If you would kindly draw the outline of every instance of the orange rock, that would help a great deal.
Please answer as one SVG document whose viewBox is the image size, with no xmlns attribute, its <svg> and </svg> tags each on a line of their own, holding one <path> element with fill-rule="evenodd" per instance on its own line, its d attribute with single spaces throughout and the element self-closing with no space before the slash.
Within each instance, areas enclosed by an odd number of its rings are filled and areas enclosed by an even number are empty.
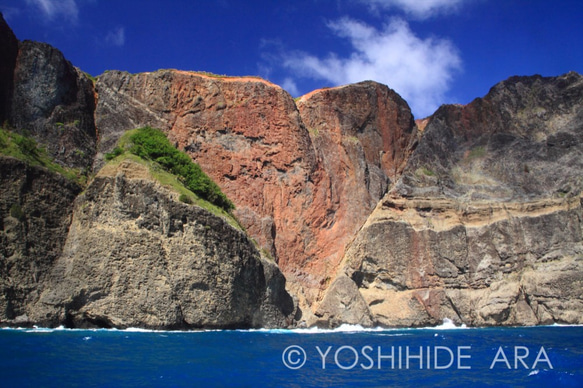
<svg viewBox="0 0 583 388">
<path fill-rule="evenodd" d="M 103 139 L 102 152 L 107 152 L 124 131 L 146 125 L 156 126 L 166 132 L 170 140 L 190 155 L 219 185 L 236 206 L 235 214 L 252 237 L 275 258 L 290 283 L 303 289 L 309 303 L 316 301 L 321 290 L 328 285 L 327 279 L 334 276 L 345 249 L 387 189 L 389 181 L 400 172 L 416 139 L 415 125 L 408 106 L 395 92 L 380 84 L 369 82 L 315 92 L 299 101 L 298 109 L 290 95 L 279 87 L 264 80 L 253 78 L 214 77 L 190 72 L 168 70 L 134 75 L 118 72 L 109 72 L 100 77 L 97 87 L 99 97 L 97 124 Z"/>
</svg>

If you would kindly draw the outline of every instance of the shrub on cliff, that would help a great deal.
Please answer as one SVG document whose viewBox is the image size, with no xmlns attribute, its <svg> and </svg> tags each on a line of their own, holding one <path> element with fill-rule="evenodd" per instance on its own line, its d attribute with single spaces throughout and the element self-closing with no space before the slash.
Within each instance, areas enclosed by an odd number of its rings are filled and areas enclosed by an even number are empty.
<svg viewBox="0 0 583 388">
<path fill-rule="evenodd" d="M 109 161 L 120 155 L 124 153 L 124 151 L 122 147 L 118 146 L 114 148 L 111 153 L 106 153 L 104 156 L 107 161 Z"/>
<path fill-rule="evenodd" d="M 179 177 L 186 187 L 200 197 L 228 211 L 234 209 L 234 205 L 222 192 L 216 183 L 209 178 L 202 170 L 199 165 L 193 162 L 188 155 L 172 146 L 164 134 L 160 130 L 149 127 L 139 128 L 130 138 L 132 145 L 128 151 L 144 159 L 151 160 L 157 163 L 169 172 Z"/>
<path fill-rule="evenodd" d="M 31 165 L 44 167 L 53 172 L 58 173 L 75 182 L 82 186 L 86 183 L 87 176 L 85 172 L 79 169 L 63 167 L 54 161 L 48 154 L 45 147 L 41 146 L 32 138 L 6 129 L 0 128 L 0 155 L 10 156 L 25 162 Z"/>
</svg>

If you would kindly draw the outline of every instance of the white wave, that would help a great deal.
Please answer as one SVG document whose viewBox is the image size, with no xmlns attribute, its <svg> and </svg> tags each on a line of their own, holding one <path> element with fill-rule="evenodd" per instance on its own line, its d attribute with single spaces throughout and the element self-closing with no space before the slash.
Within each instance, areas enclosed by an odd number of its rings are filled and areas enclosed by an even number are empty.
<svg viewBox="0 0 583 388">
<path fill-rule="evenodd" d="M 532 371 L 527 375 L 530 376 L 536 375 L 540 372 L 538 371 L 540 370 L 536 369 Z"/>
<path fill-rule="evenodd" d="M 141 328 L 130 327 L 119 331 L 130 332 L 135 332 L 148 333 L 152 333 L 160 331 L 158 330 L 145 329 Z"/>
<path fill-rule="evenodd" d="M 21 329 L 27 332 L 40 333 L 45 333 L 45 332 L 49 333 L 57 331 L 60 331 L 67 330 L 63 325 L 59 326 L 55 328 L 49 328 L 39 327 L 35 325 L 32 329 L 28 328 Z"/>
<path fill-rule="evenodd" d="M 365 328 L 360 325 L 344 324 L 334 329 L 320 328 L 316 326 L 312 327 L 303 328 L 285 329 L 261 329 L 243 330 L 246 331 L 255 331 L 268 333 L 275 334 L 288 334 L 292 333 L 299 334 L 315 334 L 338 333 L 353 333 L 374 332 L 378 332 L 390 330 L 394 330 L 380 327 L 370 328 Z"/>
<path fill-rule="evenodd" d="M 551 325 L 547 325 L 543 327 L 583 327 L 583 324 L 563 324 L 555 323 Z"/>
<path fill-rule="evenodd" d="M 432 330 L 442 330 L 467 329 L 468 327 L 464 324 L 457 326 L 450 318 L 445 318 L 441 325 L 431 327 L 409 328 L 392 328 L 382 327 L 366 328 L 359 325 L 344 324 L 336 328 L 332 329 L 315 327 L 284 329 L 247 329 L 235 330 L 239 332 L 259 332 L 275 334 L 316 334 L 339 333 L 363 333 L 370 332 L 383 333 L 399 331 Z M 159 333 L 163 334 L 174 333 L 199 333 L 228 332 L 232 330 L 210 329 L 176 330 L 158 330 L 133 327 L 122 329 L 110 328 L 112 329 L 96 328 L 91 329 L 71 328 L 66 328 L 62 325 L 55 328 L 50 328 L 34 326 L 33 328 L 13 327 L 2 327 L 1 330 L 16 330 L 35 333 L 48 333 L 58 331 L 99 332 L 99 331 L 110 332 L 147 333 Z M 583 327 L 583 325 L 563 324 L 556 323 L 551 325 L 533 326 L 522 326 L 516 327 L 521 329 L 530 328 L 551 327 L 555 328 L 576 327 Z M 476 327 L 477 330 L 485 327 Z"/>
<path fill-rule="evenodd" d="M 432 328 L 431 329 L 443 330 L 460 329 L 464 329 L 468 327 L 464 324 L 457 326 L 455 324 L 452 320 L 448 318 L 444 318 L 442 324 Z"/>
</svg>

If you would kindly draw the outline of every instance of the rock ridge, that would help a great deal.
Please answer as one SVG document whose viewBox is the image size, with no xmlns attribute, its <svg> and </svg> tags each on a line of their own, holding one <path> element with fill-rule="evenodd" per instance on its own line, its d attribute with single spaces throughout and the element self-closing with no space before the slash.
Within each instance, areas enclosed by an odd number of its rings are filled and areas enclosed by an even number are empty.
<svg viewBox="0 0 583 388">
<path fill-rule="evenodd" d="M 444 318 L 454 319 L 455 323 L 478 326 L 503 325 L 530 325 L 560 323 L 581 324 L 583 241 L 581 212 L 583 137 L 583 77 L 575 72 L 556 77 L 513 77 L 494 86 L 487 95 L 465 106 L 445 105 L 423 122 L 423 134 L 400 177 L 377 206 L 347 251 L 340 269 L 316 314 L 320 324 L 333 326 L 345 322 L 373 326 L 423 326 L 439 324 Z"/>
</svg>

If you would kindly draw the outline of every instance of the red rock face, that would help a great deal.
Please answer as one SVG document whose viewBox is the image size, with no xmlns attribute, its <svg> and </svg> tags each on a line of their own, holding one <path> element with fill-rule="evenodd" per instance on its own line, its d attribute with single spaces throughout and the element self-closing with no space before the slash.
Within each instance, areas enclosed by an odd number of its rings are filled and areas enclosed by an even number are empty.
<svg viewBox="0 0 583 388">
<path fill-rule="evenodd" d="M 320 274 L 325 279 L 333 274 L 344 254 L 344 248 L 349 244 L 387 189 L 390 180 L 394 180 L 402 169 L 416 138 L 415 126 L 408 105 L 396 93 L 385 86 L 374 82 L 363 83 L 316 91 L 300 99 L 297 104 L 303 121 L 311 137 L 319 165 L 323 169 L 321 187 L 327 196 L 315 207 L 322 210 L 319 215 L 320 225 L 315 231 L 318 243 L 317 261 L 310 263 L 310 273 Z"/>
<path fill-rule="evenodd" d="M 168 137 L 191 156 L 221 187 L 237 207 L 235 214 L 253 238 L 277 260 L 288 280 L 304 288 L 309 302 L 316 300 L 320 291 L 327 286 L 326 279 L 333 276 L 348 244 L 387 189 L 389 177 L 393 178 L 402 168 L 414 136 L 414 123 L 406 103 L 386 87 L 375 83 L 367 83 L 316 92 L 298 102 L 300 112 L 289 94 L 277 86 L 261 79 L 215 77 L 179 71 L 161 71 L 134 75 L 114 71 L 101 76 L 97 86 L 99 101 L 96 116 L 102 142 L 101 150 L 106 153 L 124 131 L 144 125 L 158 127 L 168 133 Z"/>
</svg>

